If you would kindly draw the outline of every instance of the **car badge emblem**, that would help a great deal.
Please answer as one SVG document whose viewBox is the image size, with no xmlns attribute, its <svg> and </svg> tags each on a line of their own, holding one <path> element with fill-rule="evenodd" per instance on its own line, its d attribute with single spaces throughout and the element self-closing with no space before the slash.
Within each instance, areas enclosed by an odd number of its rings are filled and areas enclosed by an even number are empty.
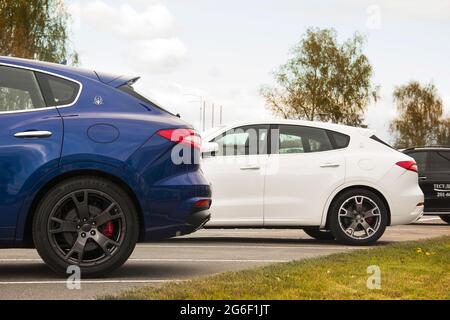
<svg viewBox="0 0 450 320">
<path fill-rule="evenodd" d="M 94 104 L 98 106 L 102 105 L 103 103 L 103 98 L 100 96 L 95 96 L 94 100 Z"/>
</svg>

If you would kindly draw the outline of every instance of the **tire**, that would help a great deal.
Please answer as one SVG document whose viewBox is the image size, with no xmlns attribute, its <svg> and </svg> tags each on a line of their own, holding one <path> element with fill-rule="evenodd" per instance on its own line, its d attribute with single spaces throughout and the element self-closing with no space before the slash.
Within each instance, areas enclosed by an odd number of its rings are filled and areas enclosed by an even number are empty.
<svg viewBox="0 0 450 320">
<path fill-rule="evenodd" d="M 335 240 L 335 238 L 331 231 L 325 230 L 321 230 L 318 228 L 306 228 L 302 230 L 311 237 L 318 240 L 322 240 L 326 241 Z"/>
<path fill-rule="evenodd" d="M 445 222 L 449 224 L 450 224 L 450 215 L 441 215 L 440 218 Z"/>
<path fill-rule="evenodd" d="M 383 234 L 387 226 L 388 214 L 388 210 L 382 199 L 378 195 L 371 191 L 357 188 L 349 190 L 339 195 L 333 202 L 330 208 L 329 215 L 329 225 L 332 233 L 338 242 L 349 245 L 367 245 L 372 244 L 378 240 Z"/>
<path fill-rule="evenodd" d="M 120 267 L 129 257 L 133 251 L 138 239 L 139 227 L 137 211 L 130 197 L 117 185 L 103 178 L 83 176 L 64 181 L 55 186 L 43 197 L 38 206 L 34 216 L 32 228 L 34 244 L 40 256 L 49 267 L 58 273 L 67 275 L 67 267 L 75 265 L 80 267 L 81 277 L 95 277 L 102 276 Z"/>
</svg>

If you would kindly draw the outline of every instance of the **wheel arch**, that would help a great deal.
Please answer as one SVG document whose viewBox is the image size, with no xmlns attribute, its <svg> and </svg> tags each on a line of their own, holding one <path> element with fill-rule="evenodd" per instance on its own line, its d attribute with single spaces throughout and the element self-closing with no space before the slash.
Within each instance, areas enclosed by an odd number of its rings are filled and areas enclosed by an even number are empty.
<svg viewBox="0 0 450 320">
<path fill-rule="evenodd" d="M 331 212 L 331 208 L 333 204 L 337 197 L 338 197 L 343 193 L 353 189 L 364 189 L 372 192 L 379 196 L 380 198 L 383 202 L 387 209 L 387 214 L 388 218 L 387 225 L 389 226 L 391 223 L 391 211 L 389 203 L 386 198 L 384 194 L 375 188 L 374 187 L 362 184 L 356 184 L 358 185 L 353 185 L 347 186 L 343 188 L 334 194 L 328 204 L 325 212 L 326 214 L 324 222 L 322 225 L 323 228 L 327 229 L 329 228 L 329 224 Z"/>
<path fill-rule="evenodd" d="M 37 207 L 42 199 L 48 192 L 51 188 L 65 180 L 75 177 L 84 176 L 97 177 L 105 179 L 116 184 L 124 190 L 130 197 L 138 213 L 139 225 L 139 240 L 143 239 L 144 235 L 144 225 L 145 227 L 142 208 L 136 195 L 127 183 L 126 183 L 120 178 L 110 173 L 104 171 L 93 169 L 80 169 L 78 170 L 66 172 L 51 179 L 42 186 L 34 197 L 28 210 L 24 227 L 23 238 L 23 243 L 27 246 L 34 246 L 32 234 L 32 224 Z"/>
</svg>

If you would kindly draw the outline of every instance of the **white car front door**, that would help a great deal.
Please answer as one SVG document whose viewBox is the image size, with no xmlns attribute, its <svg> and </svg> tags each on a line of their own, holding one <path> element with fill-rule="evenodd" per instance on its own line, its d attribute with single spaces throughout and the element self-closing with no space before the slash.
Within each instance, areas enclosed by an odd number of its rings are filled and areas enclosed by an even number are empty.
<svg viewBox="0 0 450 320">
<path fill-rule="evenodd" d="M 266 172 L 264 220 L 264 226 L 320 226 L 323 210 L 328 198 L 337 187 L 345 182 L 345 159 L 340 148 L 347 146 L 349 137 L 338 133 L 334 133 L 318 128 L 290 125 L 280 125 L 273 128 L 272 133 L 278 131 L 279 138 L 269 159 Z"/>
<path fill-rule="evenodd" d="M 219 144 L 219 151 L 212 154 L 203 154 L 202 166 L 206 179 L 211 182 L 213 194 L 213 200 L 211 208 L 211 221 L 206 225 L 218 227 L 236 226 L 261 227 L 263 223 L 263 214 L 264 204 L 263 199 L 266 163 L 268 159 L 267 148 L 268 125 L 255 125 L 231 129 L 208 141 Z"/>
</svg>

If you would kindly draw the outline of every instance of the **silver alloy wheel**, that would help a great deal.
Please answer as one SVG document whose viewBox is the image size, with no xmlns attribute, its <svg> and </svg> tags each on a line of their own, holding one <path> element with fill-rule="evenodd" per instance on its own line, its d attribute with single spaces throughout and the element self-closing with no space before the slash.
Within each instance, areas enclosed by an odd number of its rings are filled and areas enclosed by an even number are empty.
<svg viewBox="0 0 450 320">
<path fill-rule="evenodd" d="M 377 232 L 381 224 L 381 213 L 377 204 L 371 199 L 365 196 L 357 195 L 349 198 L 342 204 L 339 210 L 339 225 L 346 235 L 354 239 L 361 240 L 367 239 Z"/>
</svg>

